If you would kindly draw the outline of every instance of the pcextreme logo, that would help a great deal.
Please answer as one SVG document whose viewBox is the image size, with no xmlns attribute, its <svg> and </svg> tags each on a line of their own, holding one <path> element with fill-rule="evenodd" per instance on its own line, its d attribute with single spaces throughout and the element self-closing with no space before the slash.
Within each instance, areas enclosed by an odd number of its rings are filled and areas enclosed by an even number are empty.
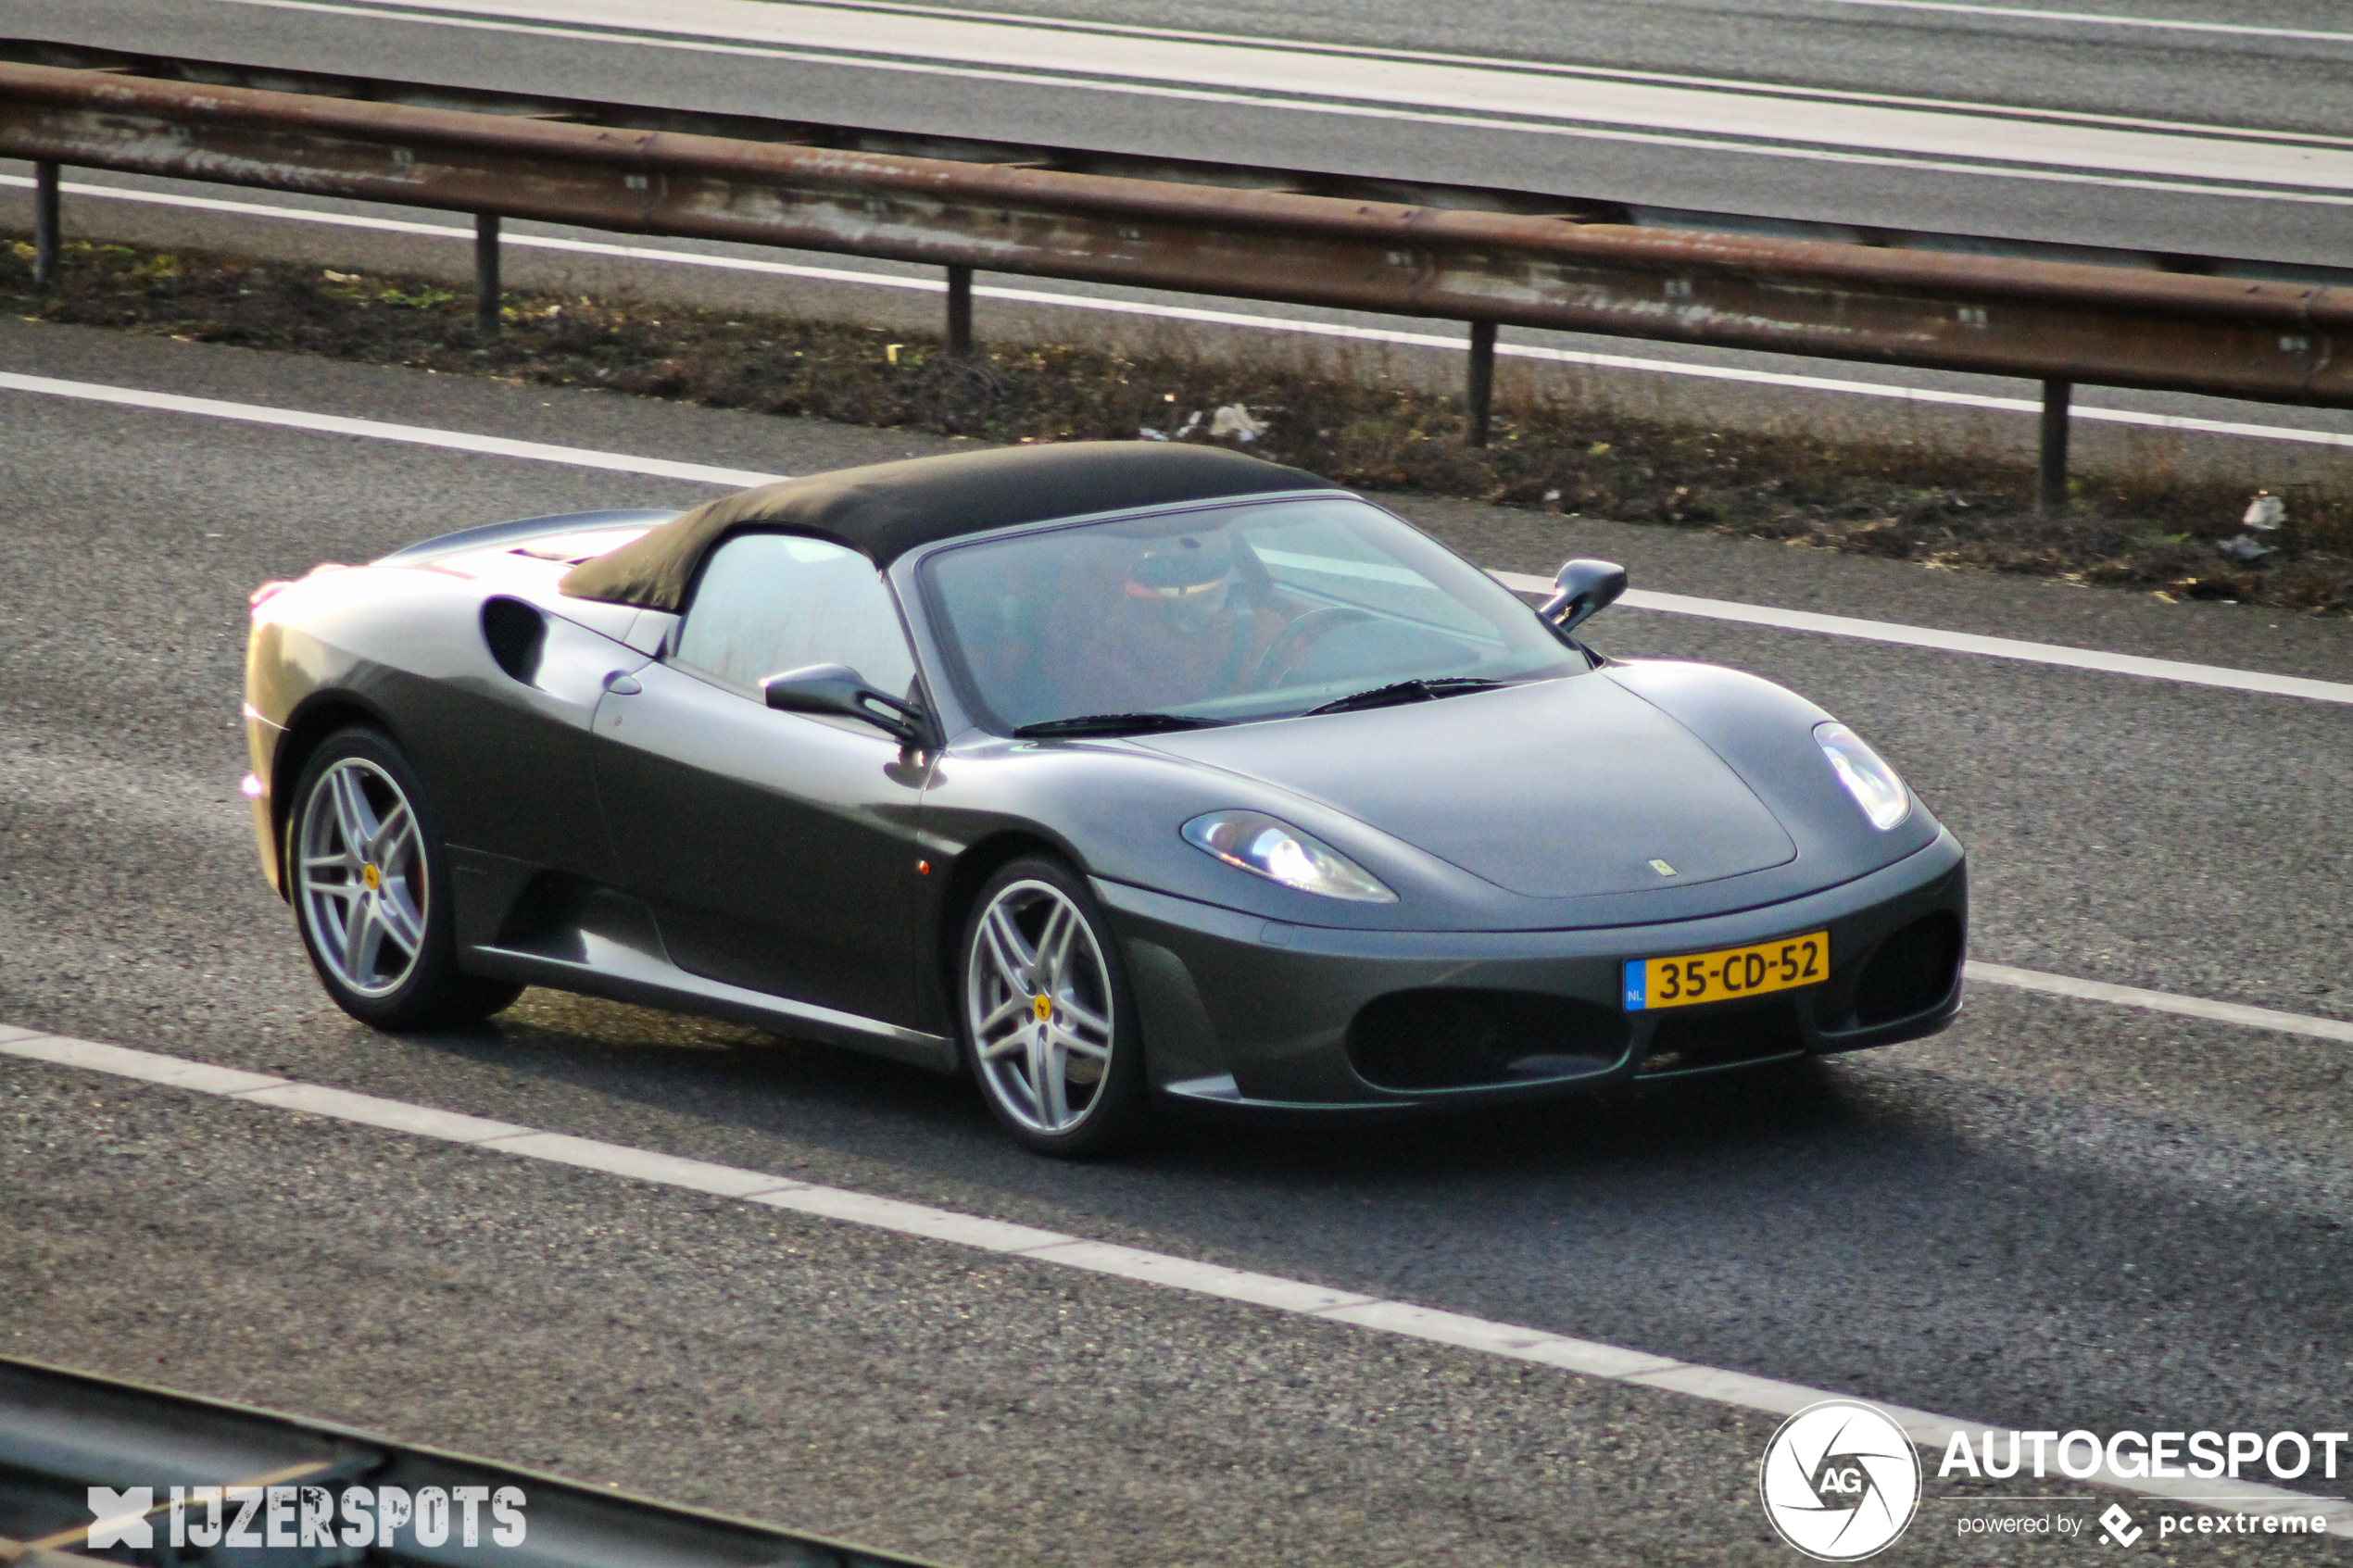
<svg viewBox="0 0 2353 1568">
<path fill-rule="evenodd" d="M 1826 1562 L 1849 1562 L 1870 1557 L 1899 1538 L 1912 1520 L 1922 1493 L 1921 1465 L 1912 1442 L 1889 1416 L 1870 1404 L 1835 1399 L 1817 1403 L 1788 1418 L 1769 1441 L 1759 1469 L 1759 1491 L 1768 1518 L 1783 1541 L 1808 1557 Z"/>
</svg>

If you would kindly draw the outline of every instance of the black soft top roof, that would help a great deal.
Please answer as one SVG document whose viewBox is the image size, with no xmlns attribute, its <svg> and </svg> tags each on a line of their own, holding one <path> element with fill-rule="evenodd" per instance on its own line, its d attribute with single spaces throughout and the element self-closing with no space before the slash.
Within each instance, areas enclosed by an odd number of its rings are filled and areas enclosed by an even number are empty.
<svg viewBox="0 0 2353 1568">
<path fill-rule="evenodd" d="M 1144 442 L 1096 442 L 985 450 L 837 470 L 745 490 L 687 511 L 623 547 L 575 567 L 560 580 L 560 591 L 573 596 L 675 612 L 683 608 L 705 553 L 736 532 L 776 530 L 812 534 L 859 550 L 882 569 L 908 551 L 939 541 L 1016 524 L 1140 507 L 1331 486 L 1315 474 L 1219 448 Z"/>
</svg>

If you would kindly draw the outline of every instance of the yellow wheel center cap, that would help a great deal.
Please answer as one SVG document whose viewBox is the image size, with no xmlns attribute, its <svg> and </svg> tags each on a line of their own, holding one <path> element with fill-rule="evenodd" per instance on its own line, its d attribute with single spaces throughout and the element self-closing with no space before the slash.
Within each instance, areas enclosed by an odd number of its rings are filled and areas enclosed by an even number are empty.
<svg viewBox="0 0 2353 1568">
<path fill-rule="evenodd" d="M 1035 1017 L 1038 1022 L 1046 1022 L 1051 1019 L 1052 1009 L 1051 999 L 1048 995 L 1040 994 L 1033 997 L 1032 1005 Z"/>
<path fill-rule="evenodd" d="M 374 864 L 364 864 L 361 871 L 361 880 L 365 887 L 371 891 L 379 890 L 383 877 Z"/>
</svg>

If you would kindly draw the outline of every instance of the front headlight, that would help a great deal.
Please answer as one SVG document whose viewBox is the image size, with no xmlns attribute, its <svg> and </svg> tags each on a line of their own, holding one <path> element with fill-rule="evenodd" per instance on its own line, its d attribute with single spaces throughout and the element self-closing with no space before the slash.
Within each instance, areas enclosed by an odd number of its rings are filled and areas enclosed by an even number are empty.
<svg viewBox="0 0 2353 1568">
<path fill-rule="evenodd" d="M 1882 831 L 1891 829 L 1909 816 L 1910 794 L 1894 769 L 1845 724 L 1827 721 L 1815 727 L 1814 734 L 1832 770 L 1875 827 Z"/>
<path fill-rule="evenodd" d="M 1180 833 L 1187 841 L 1226 863 L 1299 890 L 1342 900 L 1374 903 L 1395 903 L 1397 896 L 1353 860 L 1309 834 L 1263 812 L 1231 809 L 1204 814 L 1185 823 Z"/>
</svg>

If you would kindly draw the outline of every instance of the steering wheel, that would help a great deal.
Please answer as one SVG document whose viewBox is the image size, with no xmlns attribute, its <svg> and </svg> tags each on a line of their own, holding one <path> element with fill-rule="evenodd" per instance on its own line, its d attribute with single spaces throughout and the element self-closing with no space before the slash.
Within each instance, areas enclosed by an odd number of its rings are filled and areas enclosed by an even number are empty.
<svg viewBox="0 0 2353 1568">
<path fill-rule="evenodd" d="M 1265 691 L 1289 674 L 1312 645 L 1341 627 L 1376 619 L 1369 611 L 1352 606 L 1325 606 L 1310 611 L 1290 622 L 1267 647 L 1252 670 L 1247 687 L 1252 691 Z"/>
</svg>

